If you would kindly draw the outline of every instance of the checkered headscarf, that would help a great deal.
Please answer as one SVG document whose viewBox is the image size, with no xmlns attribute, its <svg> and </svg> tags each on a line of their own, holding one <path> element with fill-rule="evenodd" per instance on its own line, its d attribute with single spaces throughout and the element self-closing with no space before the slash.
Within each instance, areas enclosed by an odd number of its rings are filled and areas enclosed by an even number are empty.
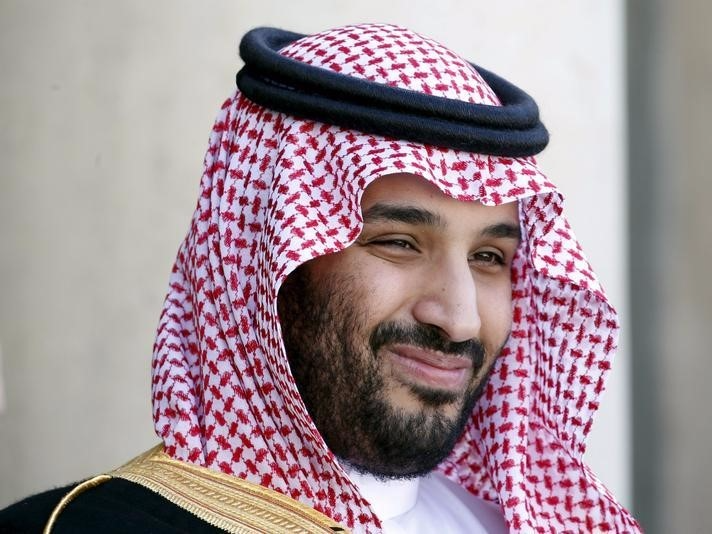
<svg viewBox="0 0 712 534">
<path fill-rule="evenodd" d="M 523 240 L 513 264 L 513 321 L 511 334 L 460 441 L 438 470 L 477 496 L 499 503 L 512 532 L 638 531 L 637 524 L 583 463 L 584 444 L 616 345 L 618 320 L 562 214 L 562 197 L 537 168 L 533 157 L 513 158 L 482 155 L 391 139 L 297 118 L 261 107 L 237 92 L 224 103 L 211 134 L 196 210 L 187 236 L 178 253 L 156 339 L 153 364 L 154 425 L 169 455 L 266 486 L 307 504 L 358 531 L 378 531 L 380 523 L 325 444 L 306 411 L 289 369 L 277 316 L 277 292 L 289 273 L 310 259 L 346 248 L 361 230 L 360 196 L 377 177 L 394 172 L 420 175 L 456 199 L 492 205 L 518 200 Z M 300 39 L 280 51 L 293 59 L 348 75 L 452 99 L 498 106 L 498 97 L 467 62 L 438 43 L 399 27 L 376 24 L 344 27 Z"/>
</svg>

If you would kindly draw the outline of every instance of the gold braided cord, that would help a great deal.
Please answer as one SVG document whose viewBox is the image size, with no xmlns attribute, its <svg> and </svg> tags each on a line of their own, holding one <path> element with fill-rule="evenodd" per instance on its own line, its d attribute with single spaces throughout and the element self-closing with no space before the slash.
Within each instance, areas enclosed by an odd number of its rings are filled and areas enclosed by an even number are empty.
<svg viewBox="0 0 712 534">
<path fill-rule="evenodd" d="M 105 474 L 96 476 L 81 483 L 76 486 L 61 499 L 52 512 L 47 522 L 43 531 L 43 534 L 50 534 L 59 514 L 62 512 L 69 502 L 73 500 L 76 496 L 85 491 L 93 488 L 111 479 L 110 475 Z"/>
</svg>

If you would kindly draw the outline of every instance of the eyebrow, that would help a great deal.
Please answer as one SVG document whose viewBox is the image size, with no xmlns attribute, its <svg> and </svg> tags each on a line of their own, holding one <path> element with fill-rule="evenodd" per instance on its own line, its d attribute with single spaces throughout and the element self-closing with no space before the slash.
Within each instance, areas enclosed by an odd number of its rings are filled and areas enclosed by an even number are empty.
<svg viewBox="0 0 712 534">
<path fill-rule="evenodd" d="M 486 227 L 481 232 L 482 237 L 501 238 L 507 238 L 514 239 L 521 242 L 521 231 L 519 225 L 515 225 L 510 223 L 497 223 Z"/>
<path fill-rule="evenodd" d="M 369 223 L 384 221 L 443 228 L 448 224 L 437 214 L 416 206 L 376 203 L 364 213 L 364 222 Z M 480 231 L 481 237 L 498 238 L 507 238 L 521 241 L 521 231 L 519 225 L 506 222 L 491 224 Z"/>
<path fill-rule="evenodd" d="M 381 221 L 398 222 L 415 225 L 436 226 L 444 227 L 446 224 L 439 215 L 425 209 L 413 206 L 376 203 L 367 210 L 364 214 L 364 222 L 374 222 Z"/>
</svg>

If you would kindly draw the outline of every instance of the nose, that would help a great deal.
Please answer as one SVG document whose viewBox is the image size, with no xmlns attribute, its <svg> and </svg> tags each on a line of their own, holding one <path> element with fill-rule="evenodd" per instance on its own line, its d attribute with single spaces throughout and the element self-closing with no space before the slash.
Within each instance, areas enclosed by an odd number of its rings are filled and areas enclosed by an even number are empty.
<svg viewBox="0 0 712 534">
<path fill-rule="evenodd" d="M 462 258 L 442 258 L 432 264 L 431 268 L 423 272 L 417 299 L 412 309 L 413 316 L 418 322 L 435 326 L 445 333 L 451 341 L 458 342 L 479 338 L 481 323 L 477 300 L 477 290 L 474 276 L 467 260 Z"/>
</svg>

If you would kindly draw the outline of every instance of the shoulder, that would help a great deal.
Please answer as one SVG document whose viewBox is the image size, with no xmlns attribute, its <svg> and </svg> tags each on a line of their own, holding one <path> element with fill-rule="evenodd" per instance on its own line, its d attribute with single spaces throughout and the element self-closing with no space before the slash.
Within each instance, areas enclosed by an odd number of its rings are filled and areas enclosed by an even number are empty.
<svg viewBox="0 0 712 534">
<path fill-rule="evenodd" d="M 100 532 L 104 534 L 123 532 L 165 534 L 178 532 L 201 534 L 223 529 L 232 532 L 319 532 L 330 533 L 347 531 L 328 517 L 306 505 L 268 488 L 219 472 L 173 459 L 164 453 L 159 445 L 111 472 L 74 485 L 49 491 L 23 500 L 0 512 L 0 533 L 43 532 L 49 523 L 52 534 Z"/>
<path fill-rule="evenodd" d="M 41 532 L 53 510 L 63 496 L 69 492 L 74 485 L 52 489 L 23 499 L 0 511 L 0 533 L 31 533 Z"/>
<path fill-rule="evenodd" d="M 122 532 L 150 532 L 163 534 L 182 532 L 206 533 L 215 532 L 215 528 L 143 486 L 120 478 L 112 478 L 75 495 L 58 516 L 52 534 L 101 532 L 107 534 Z M 0 512 L 0 533 L 39 533 L 43 531 L 53 511 L 63 498 L 75 489 L 76 484 L 40 493 L 22 500 Z"/>
</svg>

